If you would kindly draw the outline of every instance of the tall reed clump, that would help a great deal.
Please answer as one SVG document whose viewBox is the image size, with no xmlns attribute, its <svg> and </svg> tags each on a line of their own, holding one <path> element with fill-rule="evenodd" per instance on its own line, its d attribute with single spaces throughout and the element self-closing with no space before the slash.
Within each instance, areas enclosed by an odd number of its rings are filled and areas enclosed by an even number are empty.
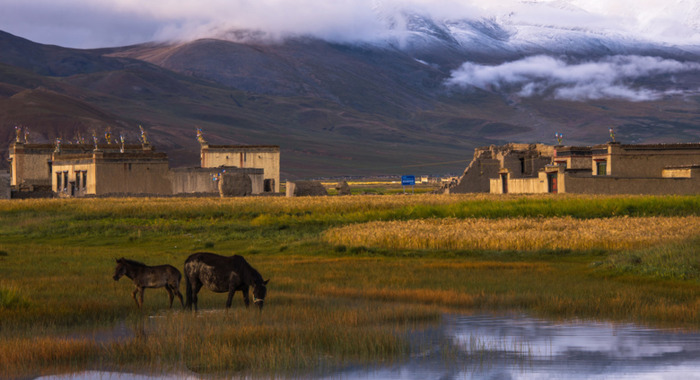
<svg viewBox="0 0 700 380">
<path fill-rule="evenodd" d="M 389 360 L 404 357 L 410 350 L 407 336 L 402 332 L 420 323 L 439 320 L 439 313 L 413 306 L 389 305 L 373 305 L 360 301 L 354 305 L 332 305 L 321 299 L 302 304 L 295 295 L 281 295 L 287 302 L 300 302 L 295 306 L 274 305 L 260 313 L 240 308 L 228 310 L 205 310 L 198 313 L 171 313 L 145 326 L 140 337 L 108 346 L 104 355 L 118 362 L 140 362 L 150 366 L 165 362 L 174 363 L 196 373 L 209 374 L 274 374 L 307 373 L 344 365 L 368 363 L 378 359 Z"/>
<path fill-rule="evenodd" d="M 636 217 L 593 219 L 576 219 L 571 217 L 482 219 L 456 219 L 452 218 L 378 222 L 351 225 L 329 229 L 323 233 L 323 238 L 326 242 L 336 245 L 378 247 L 390 249 L 482 250 L 589 250 L 593 249 L 616 250 L 638 248 L 700 235 L 700 217 L 687 217 Z"/>
<path fill-rule="evenodd" d="M 98 359 L 100 355 L 100 345 L 90 338 L 62 338 L 42 336 L 38 337 L 6 338 L 0 343 L 0 367 L 2 372 L 1 377 L 15 378 L 37 373 L 47 366 L 52 367 L 69 367 L 76 364 L 80 365 Z"/>
</svg>

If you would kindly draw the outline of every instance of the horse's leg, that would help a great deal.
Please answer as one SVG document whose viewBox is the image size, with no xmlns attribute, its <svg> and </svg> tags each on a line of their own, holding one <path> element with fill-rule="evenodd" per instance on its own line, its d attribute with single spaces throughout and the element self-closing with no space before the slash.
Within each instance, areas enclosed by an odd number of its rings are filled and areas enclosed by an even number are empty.
<svg viewBox="0 0 700 380">
<path fill-rule="evenodd" d="M 182 308 L 184 309 L 185 307 L 184 300 L 183 302 L 183 297 L 179 290 L 179 285 L 172 288 L 174 293 L 179 299 L 181 303 Z M 171 303 L 172 305 L 172 300 Z"/>
<path fill-rule="evenodd" d="M 139 290 L 139 308 L 142 308 L 143 304 L 143 300 L 145 288 L 144 287 L 140 287 Z"/>
<path fill-rule="evenodd" d="M 166 284 L 164 287 L 166 290 L 168 294 L 169 298 L 169 308 L 172 308 L 173 298 L 174 300 L 174 295 L 172 290 L 170 286 Z"/>
<path fill-rule="evenodd" d="M 249 306 L 250 301 L 249 300 L 249 288 L 248 286 L 244 286 L 241 290 L 242 291 L 245 307 L 248 308 Z"/>
<path fill-rule="evenodd" d="M 195 313 L 198 309 L 198 305 L 197 307 L 198 299 L 198 293 L 201 289 L 203 285 L 200 281 L 197 280 L 194 284 L 191 285 L 193 286 L 192 293 L 192 300 L 194 307 Z"/>
<path fill-rule="evenodd" d="M 137 296 L 137 293 L 139 293 L 139 288 L 137 285 L 132 293 L 132 297 L 134 300 L 136 304 L 139 309 L 141 308 L 141 304 L 140 306 Z"/>
<path fill-rule="evenodd" d="M 193 281 L 191 281 L 187 266 L 185 268 L 185 283 L 186 299 L 185 308 L 192 310 L 192 301 L 193 295 L 192 297 L 193 289 Z"/>
<path fill-rule="evenodd" d="M 232 300 L 236 290 L 235 288 L 231 288 L 229 291 L 226 303 L 226 307 L 227 309 L 231 307 L 232 303 Z"/>
</svg>

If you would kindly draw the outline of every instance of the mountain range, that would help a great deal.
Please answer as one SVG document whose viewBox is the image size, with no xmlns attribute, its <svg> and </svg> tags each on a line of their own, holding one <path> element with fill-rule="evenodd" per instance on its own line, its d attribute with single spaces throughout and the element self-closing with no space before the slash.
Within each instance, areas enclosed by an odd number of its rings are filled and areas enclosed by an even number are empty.
<svg viewBox="0 0 700 380">
<path fill-rule="evenodd" d="M 14 126 L 29 128 L 31 141 L 42 142 L 103 134 L 109 128 L 113 136 L 124 135 L 128 141 L 137 141 L 141 124 L 158 150 L 167 152 L 173 166 L 197 166 L 199 149 L 195 130 L 200 127 L 211 144 L 273 144 L 281 146 L 281 174 L 286 179 L 340 176 L 460 173 L 472 158 L 474 147 L 511 142 L 555 144 L 554 133 L 561 133 L 567 146 L 608 142 L 608 128 L 615 128 L 617 140 L 628 143 L 700 141 L 700 47 L 665 44 L 612 31 L 518 22 L 515 16 L 444 21 L 413 13 L 390 12 L 378 8 L 378 15 L 389 25 L 400 25 L 401 32 L 378 37 L 375 41 L 337 41 L 301 35 L 269 40 L 263 31 L 237 30 L 194 41 L 156 42 L 115 48 L 75 49 L 40 44 L 0 31 L 0 155 L 7 158 L 7 145 L 14 137 Z"/>
</svg>

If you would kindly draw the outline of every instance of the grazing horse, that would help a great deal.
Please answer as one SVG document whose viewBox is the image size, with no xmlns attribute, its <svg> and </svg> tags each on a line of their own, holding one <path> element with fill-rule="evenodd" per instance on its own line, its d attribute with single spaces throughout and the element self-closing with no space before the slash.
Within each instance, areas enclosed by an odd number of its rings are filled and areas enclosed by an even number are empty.
<svg viewBox="0 0 700 380">
<path fill-rule="evenodd" d="M 198 252 L 189 256 L 185 262 L 184 270 L 186 285 L 186 308 L 191 309 L 193 304 L 195 312 L 197 308 L 198 294 L 203 285 L 214 292 L 220 293 L 229 292 L 225 308 L 230 308 L 233 296 L 236 291 L 240 290 L 243 295 L 245 306 L 249 307 L 249 287 L 253 288 L 254 303 L 262 310 L 264 299 L 266 295 L 266 285 L 269 280 L 264 281 L 260 273 L 249 264 L 242 256 L 236 255 L 228 257 L 206 252 Z"/>
<path fill-rule="evenodd" d="M 153 288 L 164 287 L 168 293 L 171 309 L 173 303 L 174 295 L 177 295 L 184 309 L 183 298 L 179 290 L 179 286 L 181 278 L 181 274 L 178 269 L 170 265 L 149 266 L 137 261 L 122 258 L 116 260 L 116 265 L 113 278 L 116 282 L 124 275 L 131 279 L 135 285 L 135 289 L 132 293 L 132 297 L 136 303 L 137 307 L 141 308 L 143 304 L 143 294 L 145 288 Z M 139 296 L 137 299 L 137 292 Z"/>
</svg>

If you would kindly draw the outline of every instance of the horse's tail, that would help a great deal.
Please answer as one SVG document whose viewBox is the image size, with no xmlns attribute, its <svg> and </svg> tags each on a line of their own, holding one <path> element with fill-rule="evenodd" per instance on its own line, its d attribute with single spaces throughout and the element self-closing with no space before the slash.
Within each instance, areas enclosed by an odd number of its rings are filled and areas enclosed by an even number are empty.
<svg viewBox="0 0 700 380">
<path fill-rule="evenodd" d="M 185 308 L 187 309 L 191 309 L 192 307 L 192 302 L 193 294 L 192 285 L 188 274 L 186 268 L 185 269 L 185 276 L 186 297 Z"/>
</svg>

